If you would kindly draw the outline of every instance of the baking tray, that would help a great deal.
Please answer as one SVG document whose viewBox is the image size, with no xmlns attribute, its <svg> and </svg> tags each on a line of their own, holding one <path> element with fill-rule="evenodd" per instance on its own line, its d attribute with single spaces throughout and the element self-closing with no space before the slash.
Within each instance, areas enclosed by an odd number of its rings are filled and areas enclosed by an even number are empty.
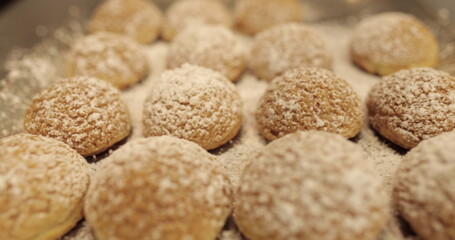
<svg viewBox="0 0 455 240">
<path fill-rule="evenodd" d="M 0 136 L 6 136 L 22 131 L 22 119 L 24 110 L 35 93 L 52 82 L 52 79 L 62 75 L 59 67 L 48 67 L 54 64 L 58 66 L 63 62 L 65 52 L 76 38 L 84 34 L 85 22 L 92 11 L 101 1 L 97 0 L 16 0 L 0 5 Z M 410 13 L 423 20 L 435 33 L 441 45 L 440 61 L 439 68 L 455 74 L 455 2 L 450 0 L 314 0 L 303 0 L 305 7 L 305 22 L 317 25 L 325 34 L 340 31 L 346 36 L 346 29 L 350 29 L 363 17 L 383 11 L 400 11 Z M 398 218 L 393 218 L 379 238 L 383 240 L 402 239 L 412 239 L 416 238 L 405 222 Z M 261 92 L 247 92 L 251 89 L 264 89 L 265 84 L 254 80 L 252 74 L 247 71 L 238 85 L 242 96 L 252 95 L 256 100 L 246 103 L 246 114 L 250 114 L 254 109 L 254 105 Z M 365 125 L 360 139 L 356 139 L 361 145 L 363 141 L 376 141 L 379 147 L 398 160 L 406 152 L 381 138 Z M 238 149 L 243 148 L 242 137 L 249 134 L 248 127 L 244 127 L 240 135 L 230 143 L 211 153 L 226 161 L 232 158 L 245 158 Z M 75 229 L 63 238 L 69 240 L 89 240 L 93 239 L 85 223 L 81 222 Z M 231 217 L 219 238 L 224 240 L 241 238 Z M 358 81 L 373 82 L 379 79 L 351 66 L 352 75 L 346 73 L 344 77 L 355 76 Z M 149 46 L 147 50 L 162 56 L 165 43 L 157 42 L 157 47 Z M 173 0 L 155 0 L 164 10 Z M 156 77 L 158 69 L 164 70 L 163 64 L 157 63 L 151 67 Z M 259 149 L 266 143 L 259 139 L 249 147 Z M 95 163 L 105 156 L 101 155 L 87 160 Z M 340 71 L 343 66 L 335 66 L 335 72 Z M 224 0 L 228 5 L 232 6 L 232 0 Z M 394 168 L 399 163 L 395 161 Z M 339 57 L 345 57 L 342 53 Z M 129 96 L 127 91 L 125 97 Z"/>
</svg>

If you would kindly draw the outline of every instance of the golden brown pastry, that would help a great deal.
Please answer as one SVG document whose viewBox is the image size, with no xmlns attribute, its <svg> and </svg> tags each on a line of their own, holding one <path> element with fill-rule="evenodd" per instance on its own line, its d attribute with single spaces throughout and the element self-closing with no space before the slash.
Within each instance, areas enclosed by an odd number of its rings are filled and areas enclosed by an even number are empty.
<svg viewBox="0 0 455 240">
<path fill-rule="evenodd" d="M 143 115 L 144 133 L 145 136 L 153 136 L 170 135 L 189 140 L 197 143 L 207 150 L 216 148 L 224 144 L 235 137 L 241 126 L 242 120 L 242 103 L 238 92 L 235 86 L 225 77 L 220 73 L 206 68 L 185 64 L 182 67 L 164 72 L 152 90 L 144 105 Z"/>
<path fill-rule="evenodd" d="M 136 83 L 145 77 L 148 72 L 148 66 L 146 57 L 142 52 L 141 46 L 129 38 L 116 34 L 104 32 L 98 32 L 84 37 L 76 42 L 70 50 L 66 60 L 66 73 L 68 77 L 81 76 L 92 76 L 109 82 L 119 89 L 123 89 Z"/>
<path fill-rule="evenodd" d="M 413 16 L 408 14 L 396 12 L 386 12 L 365 19 L 357 25 L 354 31 L 351 42 L 351 55 L 354 62 L 368 72 L 382 75 L 386 75 L 404 69 L 419 67 L 434 67 L 438 61 L 438 42 L 428 28 L 420 21 Z"/>
<path fill-rule="evenodd" d="M 256 155 L 243 171 L 236 198 L 234 217 L 242 233 L 252 240 L 272 239 L 277 240 L 299 239 L 338 240 L 375 240 L 387 221 L 388 215 L 388 200 L 380 178 L 369 164 L 363 151 L 360 147 L 339 135 L 331 133 L 316 131 L 299 131 L 272 142 Z"/>
<path fill-rule="evenodd" d="M 176 37 L 170 46 L 168 61 L 168 67 L 172 69 L 179 67 L 185 63 L 201 66 L 215 70 L 223 74 L 231 81 L 237 81 L 239 77 L 243 72 L 246 67 L 246 51 L 239 39 L 235 36 L 233 32 L 227 28 L 222 26 L 208 26 L 190 28 L 184 31 Z"/>
<path fill-rule="evenodd" d="M 105 81 L 89 77 L 76 77 L 59 81 L 38 93 L 33 99 L 31 104 L 28 107 L 25 114 L 24 127 L 28 133 L 46 136 L 52 138 L 59 140 L 67 144 L 74 149 L 81 155 L 86 156 L 94 155 L 102 152 L 129 135 L 131 128 L 130 120 L 128 110 L 125 104 L 121 98 L 120 93 L 115 87 Z"/>
<path fill-rule="evenodd" d="M 332 56 L 329 52 L 323 36 L 316 30 L 303 24 L 292 23 L 288 23 L 275 26 L 256 35 L 253 42 L 249 61 L 250 67 L 259 78 L 269 81 L 288 70 L 299 67 L 319 67 L 328 69 L 332 69 Z"/>
<path fill-rule="evenodd" d="M 256 117 L 260 133 L 268 140 L 273 140 L 281 137 L 287 134 L 300 130 L 318 130 L 337 133 L 347 138 L 351 138 L 357 135 L 361 128 L 363 120 L 360 100 L 358 96 L 347 82 L 331 72 L 327 70 L 319 68 L 298 68 L 287 71 L 273 80 L 260 100 L 256 113 Z"/>
<path fill-rule="evenodd" d="M 455 129 L 455 99 L 454 95 L 455 89 L 455 78 L 445 72 L 427 68 L 416 68 L 408 70 L 403 70 L 385 77 L 373 87 L 370 91 L 367 101 L 369 119 L 371 126 L 375 129 L 383 136 L 392 142 L 404 148 L 409 149 L 414 147 L 421 141 Z"/>
<path fill-rule="evenodd" d="M 89 31 L 92 33 L 99 32 L 111 32 L 128 36 L 140 43 L 148 43 L 154 41 L 160 35 L 163 17 L 160 9 L 152 1 L 144 0 L 105 0 L 96 8 L 91 17 L 88 24 Z"/>
<path fill-rule="evenodd" d="M 59 141 L 41 136 L 25 134 L 19 134 L 0 139 L 0 239 L 29 240 L 53 240 L 62 236 L 72 228 L 83 216 L 83 200 L 89 185 L 89 168 L 85 159 L 67 145 Z"/>
<path fill-rule="evenodd" d="M 229 180 L 214 157 L 195 143 L 169 136 L 137 139 L 126 144 L 111 155 L 96 173 L 86 197 L 85 206 L 86 218 L 98 240 L 136 240 L 140 239 L 157 240 L 178 240 L 183 239 L 214 240 L 222 228 L 227 217 L 231 211 L 232 197 Z"/>
<path fill-rule="evenodd" d="M 276 25 L 288 22 L 301 22 L 303 19 L 303 7 L 300 0 L 238 0 L 236 3 L 234 13 L 235 25 L 238 30 L 244 33 L 252 35 L 267 29 L 275 25 Z"/>
<path fill-rule="evenodd" d="M 394 190 L 394 199 L 402 216 L 409 222 L 413 229 L 422 239 L 429 240 L 446 240 L 455 239 L 455 220 L 454 216 L 455 212 L 455 180 L 454 176 L 455 170 L 455 132 L 453 131 L 423 141 L 409 152 L 407 154 L 402 161 L 396 175 L 397 178 Z"/>
<path fill-rule="evenodd" d="M 163 29 L 163 38 L 168 41 L 173 40 L 175 36 L 184 30 L 189 27 L 196 27 L 204 25 L 221 25 L 230 28 L 232 24 L 232 18 L 231 14 L 227 8 L 221 1 L 205 0 L 179 0 L 170 5 L 165 14 L 165 21 Z"/>
</svg>

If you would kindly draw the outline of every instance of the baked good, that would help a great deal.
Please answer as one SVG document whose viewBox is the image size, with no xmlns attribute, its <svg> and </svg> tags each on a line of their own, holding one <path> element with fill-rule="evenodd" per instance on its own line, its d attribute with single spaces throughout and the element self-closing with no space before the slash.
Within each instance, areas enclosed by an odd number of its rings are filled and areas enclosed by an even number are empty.
<svg viewBox="0 0 455 240">
<path fill-rule="evenodd" d="M 319 67 L 328 69 L 332 69 L 332 56 L 328 50 L 323 35 L 314 29 L 303 24 L 292 23 L 288 23 L 275 26 L 256 35 L 253 42 L 249 61 L 250 67 L 259 78 L 269 81 L 287 70 L 299 67 Z"/>
<path fill-rule="evenodd" d="M 85 159 L 67 145 L 56 140 L 40 136 L 25 134 L 18 134 L 0 139 L 0 239 L 27 240 L 25 239 L 46 240 L 57 239 L 73 228 L 83 216 L 83 199 L 89 185 L 89 168 Z"/>
<path fill-rule="evenodd" d="M 94 155 L 102 152 L 129 135 L 131 128 L 130 120 L 128 110 L 120 95 L 120 92 L 110 84 L 102 80 L 90 77 L 76 77 L 59 81 L 38 93 L 33 99 L 31 103 L 26 110 L 24 121 L 24 127 L 27 132 L 33 134 L 41 135 L 59 140 L 67 144 L 74 149 L 81 155 L 86 156 Z"/>
<path fill-rule="evenodd" d="M 238 0 L 235 5 L 234 12 L 235 27 L 240 31 L 247 34 L 253 35 L 266 29 L 276 25 L 288 22 L 301 22 L 303 19 L 303 7 L 300 0 Z"/>
<path fill-rule="evenodd" d="M 152 1 L 144 0 L 105 0 L 96 8 L 91 17 L 88 24 L 88 28 L 91 33 L 98 32 L 111 32 L 128 36 L 140 43 L 148 43 L 154 41 L 160 35 L 163 19 L 162 11 Z"/>
<path fill-rule="evenodd" d="M 170 41 L 177 35 L 188 27 L 195 27 L 203 25 L 221 25 L 229 28 L 232 24 L 232 18 L 231 14 L 227 8 L 221 1 L 205 0 L 179 0 L 170 5 L 165 14 L 165 20 L 163 30 L 163 37 L 165 40 Z"/>
<path fill-rule="evenodd" d="M 386 12 L 366 18 L 358 24 L 353 33 L 351 41 L 351 56 L 353 61 L 362 68 L 368 72 L 381 75 L 386 75 L 404 69 L 419 67 L 434 67 L 438 61 L 438 43 L 430 30 L 419 20 L 412 15 L 398 12 Z"/>
<path fill-rule="evenodd" d="M 287 134 L 300 130 L 319 130 L 337 133 L 347 138 L 351 138 L 357 135 L 361 128 L 363 121 L 361 105 L 360 100 L 358 96 L 347 82 L 331 72 L 321 68 L 298 68 L 286 71 L 283 75 L 277 77 L 271 82 L 266 91 L 260 100 L 256 113 L 259 131 L 266 139 L 273 140 L 281 137 Z"/>
<path fill-rule="evenodd" d="M 147 60 L 141 49 L 140 45 L 128 38 L 117 34 L 103 32 L 99 32 L 84 37 L 78 40 L 72 47 L 67 55 L 66 64 L 66 73 L 68 77 L 81 76 L 92 76 L 109 82 L 119 89 L 123 89 L 138 82 L 148 74 L 148 67 Z"/>
<path fill-rule="evenodd" d="M 402 70 L 396 73 L 386 76 L 380 81 L 370 90 L 367 101 L 368 113 L 370 124 L 375 129 L 384 137 L 396 144 L 404 148 L 409 149 L 414 147 L 421 141 L 455 129 L 455 99 L 454 95 L 455 89 L 455 78 L 445 72 L 427 68 L 415 68 L 408 70 Z"/>
<path fill-rule="evenodd" d="M 139 138 L 127 143 L 111 155 L 97 172 L 94 177 L 85 201 L 85 212 L 87 221 L 92 228 L 98 240 L 129 240 L 146 239 L 153 240 L 167 239 L 171 240 L 186 239 L 211 240 L 216 238 L 231 210 L 232 196 L 229 181 L 215 158 L 195 143 L 169 136 Z"/>
<path fill-rule="evenodd" d="M 409 152 L 404 157 L 396 174 L 396 185 L 394 189 L 394 200 L 402 216 L 409 222 L 413 229 L 422 239 L 441 240 L 455 239 L 455 223 L 454 219 L 455 209 L 455 181 L 454 177 L 455 167 L 455 132 L 453 131 L 423 141 Z"/>
<path fill-rule="evenodd" d="M 330 239 L 345 240 L 361 239 L 366 240 L 375 240 L 385 225 L 388 217 L 388 200 L 380 178 L 367 161 L 363 151 L 359 146 L 336 134 L 318 131 L 299 131 L 272 142 L 254 157 L 243 171 L 236 197 L 234 216 L 241 231 L 251 240 L 268 239 L 313 239 L 326 240 Z"/>
<path fill-rule="evenodd" d="M 198 143 L 202 147 L 207 150 L 216 148 L 224 144 L 234 137 L 235 137 L 240 128 L 242 121 L 242 103 L 238 92 L 235 86 L 220 73 L 209 69 L 188 64 L 184 64 L 182 67 L 172 70 L 165 71 L 155 85 L 145 103 L 143 113 L 144 135 L 149 136 L 171 135 Z"/>
<path fill-rule="evenodd" d="M 179 67 L 185 63 L 201 66 L 215 70 L 223 74 L 231 81 L 236 81 L 243 72 L 246 66 L 246 52 L 241 42 L 228 28 L 221 26 L 212 26 L 206 25 L 187 29 L 177 36 L 171 44 L 168 57 L 168 67 L 172 69 Z"/>
</svg>

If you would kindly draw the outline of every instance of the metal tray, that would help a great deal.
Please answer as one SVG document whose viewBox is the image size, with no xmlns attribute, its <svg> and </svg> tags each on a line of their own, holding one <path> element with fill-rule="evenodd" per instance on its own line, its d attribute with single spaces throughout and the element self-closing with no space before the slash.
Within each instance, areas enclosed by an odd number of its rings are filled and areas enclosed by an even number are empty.
<svg viewBox="0 0 455 240">
<path fill-rule="evenodd" d="M 9 135 L 22 131 L 22 119 L 24 110 L 28 103 L 35 93 L 49 83 L 48 79 L 60 75 L 57 69 L 47 69 L 45 64 L 40 65 L 41 61 L 57 64 L 62 61 L 64 53 L 71 44 L 73 39 L 83 34 L 84 25 L 92 10 L 99 4 L 100 0 L 15 0 L 0 5 L 0 137 Z M 359 19 L 365 16 L 384 11 L 401 11 L 413 14 L 427 23 L 435 33 L 441 45 L 440 61 L 439 68 L 455 74 L 455 2 L 451 0 L 320 0 L 302 0 L 306 7 L 305 21 L 311 23 L 337 22 L 350 26 Z M 398 219 L 393 219 L 379 239 L 404 239 L 404 235 L 410 238 L 415 238 L 407 225 Z M 230 219 L 226 223 L 225 229 L 232 232 L 237 236 L 235 223 Z M 81 225 L 63 239 L 73 239 L 84 226 Z M 173 0 L 155 0 L 161 8 L 166 8 Z M 222 0 L 231 5 L 233 0 Z M 233 238 L 219 238 L 224 239 L 237 239 Z"/>
</svg>

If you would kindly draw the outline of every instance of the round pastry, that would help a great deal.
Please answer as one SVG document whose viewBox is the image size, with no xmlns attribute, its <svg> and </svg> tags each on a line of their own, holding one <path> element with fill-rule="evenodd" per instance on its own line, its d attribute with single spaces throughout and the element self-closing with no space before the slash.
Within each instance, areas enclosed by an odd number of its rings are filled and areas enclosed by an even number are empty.
<svg viewBox="0 0 455 240">
<path fill-rule="evenodd" d="M 281 74 L 287 70 L 299 67 L 319 67 L 328 69 L 332 69 L 332 57 L 325 43 L 324 38 L 319 32 L 303 24 L 291 23 L 276 26 L 262 32 L 256 36 L 253 42 L 250 58 L 250 67 L 257 76 L 268 81 Z"/>
<path fill-rule="evenodd" d="M 145 136 L 150 136 L 171 135 L 198 143 L 199 145 L 208 150 L 216 148 L 224 144 L 234 137 L 235 137 L 241 126 L 242 120 L 242 104 L 239 93 L 234 85 L 220 73 L 209 69 L 188 64 L 184 64 L 181 68 L 166 71 L 161 76 L 158 83 L 156 83 L 144 105 L 143 119 Z"/>
<path fill-rule="evenodd" d="M 368 72 L 383 75 L 393 73 L 399 70 L 420 67 L 432 67 L 436 65 L 438 61 L 438 45 L 437 41 L 429 29 L 420 21 L 413 16 L 408 14 L 396 12 L 387 12 L 364 19 L 355 29 L 351 41 L 351 56 L 354 62 Z"/>
<path fill-rule="evenodd" d="M 144 0 L 106 0 L 96 8 L 89 22 L 88 27 L 90 32 L 112 32 L 128 36 L 140 43 L 148 43 L 154 41 L 160 34 L 163 16 L 160 10 L 152 1 Z"/>
<path fill-rule="evenodd" d="M 351 138 L 357 135 L 361 128 L 363 120 L 360 99 L 351 87 L 347 82 L 331 72 L 327 70 L 319 68 L 298 68 L 287 71 L 273 80 L 260 100 L 256 115 L 257 120 L 260 133 L 268 140 L 273 140 L 298 130 L 318 130 L 337 133 L 347 138 Z"/>
<path fill-rule="evenodd" d="M 121 99 L 119 91 L 110 84 L 104 81 L 95 78 L 85 77 L 77 77 L 60 81 L 43 90 L 34 97 L 32 102 L 27 109 L 25 114 L 24 125 L 25 129 L 28 133 L 46 136 L 52 138 L 59 140 L 67 144 L 74 149 L 80 154 L 84 156 L 94 155 L 102 152 L 129 135 L 131 128 L 128 110 L 125 104 Z"/>
<path fill-rule="evenodd" d="M 253 35 L 275 25 L 288 22 L 301 22 L 303 19 L 303 8 L 300 0 L 237 0 L 234 11 L 234 19 L 236 28 L 240 31 L 247 34 Z"/>
<path fill-rule="evenodd" d="M 29 240 L 27 239 L 47 240 L 57 239 L 73 228 L 83 216 L 83 200 L 89 185 L 89 168 L 86 160 L 75 151 L 65 144 L 56 140 L 40 136 L 25 134 L 19 134 L 0 139 L 0 239 Z"/>
<path fill-rule="evenodd" d="M 428 68 L 416 68 L 408 70 L 402 70 L 394 74 L 386 76 L 371 89 L 367 101 L 368 113 L 371 126 L 375 129 L 383 136 L 392 142 L 404 148 L 409 149 L 414 147 L 421 141 L 455 129 L 455 78 L 444 72 Z"/>
<path fill-rule="evenodd" d="M 386 193 L 382 186 L 382 182 L 368 163 L 362 149 L 355 144 L 336 134 L 316 131 L 303 132 L 299 131 L 272 142 L 268 145 L 247 165 L 242 174 L 236 198 L 234 216 L 241 231 L 251 240 L 268 239 L 282 240 L 287 239 L 351 240 L 355 239 L 370 240 L 375 240 L 388 219 L 388 202 Z"/>
<path fill-rule="evenodd" d="M 196 144 L 189 141 L 168 136 L 157 137 L 137 139 L 128 143 L 111 155 L 108 160 L 97 172 L 87 194 L 85 208 L 86 219 L 92 228 L 98 240 L 127 240 L 146 239 L 153 240 L 167 239 L 172 240 L 183 239 L 214 240 L 222 228 L 231 210 L 232 196 L 229 180 L 214 157 Z"/>
<path fill-rule="evenodd" d="M 168 67 L 172 69 L 179 67 L 185 63 L 196 65 L 212 69 L 218 71 L 227 77 L 230 81 L 236 81 L 244 70 L 246 66 L 246 52 L 238 38 L 229 29 L 222 26 L 206 26 L 187 29 L 177 36 L 171 44 L 169 52 L 168 63 Z"/>
<path fill-rule="evenodd" d="M 192 27 L 204 25 L 222 25 L 226 27 L 231 27 L 232 23 L 232 16 L 228 9 L 220 1 L 206 0 L 179 0 L 172 4 L 167 10 L 165 14 L 166 15 L 163 31 L 163 38 L 168 41 L 170 41 L 178 34 L 188 27 Z"/>
<path fill-rule="evenodd" d="M 422 141 L 419 145 L 406 154 L 401 163 L 396 175 L 397 180 L 394 190 L 394 200 L 400 212 L 409 223 L 417 234 L 424 239 L 441 240 L 455 239 L 455 223 L 454 219 L 455 207 L 455 180 L 454 176 L 455 170 L 455 132 L 454 131 L 426 140 Z"/>
<path fill-rule="evenodd" d="M 128 38 L 120 35 L 104 32 L 100 32 L 85 37 L 76 42 L 72 47 L 68 55 L 66 63 L 67 76 L 71 77 L 76 76 L 92 76 L 109 82 L 119 89 L 123 89 L 136 83 L 147 75 L 148 71 L 147 59 L 142 53 L 140 46 L 135 42 Z"/>
</svg>

